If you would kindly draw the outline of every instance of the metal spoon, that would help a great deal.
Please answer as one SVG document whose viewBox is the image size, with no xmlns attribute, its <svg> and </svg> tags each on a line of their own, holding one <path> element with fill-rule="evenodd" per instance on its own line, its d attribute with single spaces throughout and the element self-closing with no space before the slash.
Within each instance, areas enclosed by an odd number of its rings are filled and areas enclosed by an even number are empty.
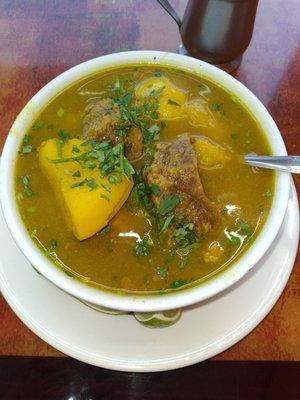
<svg viewBox="0 0 300 400">
<path fill-rule="evenodd" d="M 255 156 L 249 155 L 244 157 L 245 162 L 252 166 L 276 170 L 280 171 L 293 173 L 300 174 L 300 156 Z"/>
</svg>

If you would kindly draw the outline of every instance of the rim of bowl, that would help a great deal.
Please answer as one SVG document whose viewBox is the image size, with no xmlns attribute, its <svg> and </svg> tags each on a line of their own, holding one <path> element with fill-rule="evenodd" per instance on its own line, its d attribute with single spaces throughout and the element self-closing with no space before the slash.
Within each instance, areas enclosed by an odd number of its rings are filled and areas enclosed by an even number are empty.
<svg viewBox="0 0 300 400">
<path fill-rule="evenodd" d="M 176 68 L 195 74 L 208 80 L 236 96 L 257 121 L 267 137 L 273 153 L 277 155 L 287 155 L 286 149 L 280 133 L 275 123 L 267 110 L 254 94 L 241 83 L 225 72 L 207 63 L 190 57 L 173 53 L 149 51 L 132 51 L 105 55 L 82 63 L 62 73 L 47 84 L 30 99 L 16 119 L 9 133 L 3 149 L 0 170 L 2 210 L 7 224 L 15 241 L 28 260 L 34 265 L 39 272 L 58 287 L 73 296 L 93 304 L 119 310 L 140 312 L 159 311 L 183 307 L 208 299 L 232 285 L 245 275 L 261 258 L 272 244 L 281 226 L 287 207 L 290 188 L 290 175 L 286 173 L 276 173 L 275 188 L 272 205 L 269 215 L 257 238 L 241 257 L 228 268 L 205 281 L 197 285 L 159 296 L 155 295 L 141 295 L 127 294 L 121 295 L 88 285 L 67 275 L 53 264 L 41 251 L 30 237 L 21 219 L 17 206 L 14 190 L 14 171 L 16 154 L 24 135 L 40 112 L 51 100 L 64 90 L 82 79 L 101 71 L 122 66 L 139 65 L 152 65 Z"/>
</svg>

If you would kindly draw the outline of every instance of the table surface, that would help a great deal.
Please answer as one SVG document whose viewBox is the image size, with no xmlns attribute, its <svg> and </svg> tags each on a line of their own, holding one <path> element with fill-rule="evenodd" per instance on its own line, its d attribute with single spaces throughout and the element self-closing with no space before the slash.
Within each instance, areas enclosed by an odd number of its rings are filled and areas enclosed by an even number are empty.
<svg viewBox="0 0 300 400">
<path fill-rule="evenodd" d="M 138 49 L 156 49 L 176 52 L 180 37 L 175 23 L 159 6 L 155 0 L 60 0 L 0 0 L 0 112 L 1 118 L 0 133 L 1 148 L 14 119 L 32 95 L 58 74 L 81 62 L 107 53 Z M 283 135 L 289 154 L 300 154 L 300 95 L 300 50 L 299 46 L 300 30 L 300 0 L 260 0 L 253 38 L 240 67 L 234 76 L 246 85 L 265 105 L 273 117 Z M 297 262 L 284 292 L 274 308 L 261 324 L 244 339 L 228 350 L 215 358 L 219 360 L 300 360 L 300 259 L 298 251 Z M 36 336 L 15 316 L 2 297 L 0 297 L 0 355 L 39 356 L 64 356 L 60 352 L 48 345 Z M 182 13 L 186 4 L 187 0 L 175 0 L 171 3 Z M 300 178 L 295 177 L 298 194 L 300 193 Z"/>
</svg>

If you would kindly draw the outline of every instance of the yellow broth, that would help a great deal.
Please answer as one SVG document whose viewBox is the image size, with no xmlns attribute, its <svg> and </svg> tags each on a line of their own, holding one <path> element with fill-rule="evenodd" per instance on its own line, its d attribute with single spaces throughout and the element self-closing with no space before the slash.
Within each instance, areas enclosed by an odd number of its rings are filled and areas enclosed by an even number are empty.
<svg viewBox="0 0 300 400">
<path fill-rule="evenodd" d="M 60 94 L 44 109 L 28 134 L 30 138 L 23 146 L 33 146 L 18 155 L 15 172 L 15 186 L 17 201 L 23 221 L 36 244 L 61 268 L 67 273 L 93 285 L 112 290 L 132 291 L 141 293 L 171 290 L 205 280 L 228 267 L 249 247 L 258 234 L 266 219 L 271 205 L 274 186 L 274 175 L 271 171 L 254 169 L 242 163 L 240 156 L 253 152 L 260 154 L 270 154 L 270 148 L 262 131 L 253 117 L 237 100 L 223 89 L 210 82 L 178 70 L 159 68 L 145 66 L 119 69 L 99 74 L 77 83 Z M 187 92 L 189 99 L 200 98 L 204 101 L 214 121 L 214 126 L 195 126 L 186 118 L 176 118 L 166 121 L 159 140 L 168 141 L 185 132 L 206 137 L 229 151 L 232 157 L 222 168 L 200 168 L 200 175 L 207 197 L 218 206 L 221 216 L 221 222 L 217 228 L 203 237 L 197 248 L 189 254 L 187 265 L 182 265 L 180 257 L 171 253 L 166 240 L 162 245 L 151 229 L 148 219 L 142 216 L 142 211 L 132 206 L 130 198 L 110 223 L 110 231 L 106 233 L 99 233 L 88 239 L 81 242 L 68 230 L 52 189 L 40 169 L 36 150 L 43 141 L 57 136 L 59 130 L 66 130 L 72 138 L 81 134 L 83 113 L 88 100 L 102 98 L 108 85 L 116 81 L 116 77 L 122 81 L 129 78 L 138 83 L 154 75 L 162 75 Z M 148 256 L 138 256 L 135 251 L 137 238 L 146 235 L 152 239 L 154 244 Z M 217 242 L 223 249 L 222 256 L 215 262 L 207 262 L 207 251 Z M 25 175 L 30 177 L 29 186 L 35 194 L 27 196 L 22 179 Z M 238 239 L 232 240 L 232 232 Z"/>
</svg>

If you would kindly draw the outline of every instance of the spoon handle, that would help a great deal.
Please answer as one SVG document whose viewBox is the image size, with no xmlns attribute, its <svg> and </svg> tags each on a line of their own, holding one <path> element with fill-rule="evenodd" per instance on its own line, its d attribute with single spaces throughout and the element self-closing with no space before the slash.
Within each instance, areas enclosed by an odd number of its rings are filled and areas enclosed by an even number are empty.
<svg viewBox="0 0 300 400">
<path fill-rule="evenodd" d="M 170 16 L 174 19 L 180 29 L 182 22 L 180 18 L 169 2 L 168 0 L 157 0 L 157 1 L 167 12 Z"/>
<path fill-rule="evenodd" d="M 300 172 L 300 156 L 245 156 L 244 158 L 247 163 L 252 166 L 278 170 L 281 171 L 299 174 Z"/>
</svg>

